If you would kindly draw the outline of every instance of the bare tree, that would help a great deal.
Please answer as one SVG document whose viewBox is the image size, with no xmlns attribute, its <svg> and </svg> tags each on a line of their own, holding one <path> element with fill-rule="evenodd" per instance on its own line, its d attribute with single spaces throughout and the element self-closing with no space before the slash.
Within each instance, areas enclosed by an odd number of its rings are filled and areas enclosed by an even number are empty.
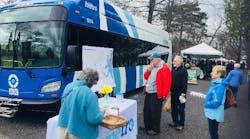
<svg viewBox="0 0 250 139">
<path fill-rule="evenodd" d="M 229 47 L 234 47 L 233 50 L 236 54 L 237 55 L 236 60 L 239 61 L 241 60 L 241 57 L 245 49 L 244 40 L 244 29 L 245 27 L 243 23 L 244 16 L 243 18 L 242 7 L 245 5 L 241 2 L 243 1 L 226 0 L 225 12 L 226 14 L 226 23 L 231 40 L 231 44 L 229 44 Z"/>
<path fill-rule="evenodd" d="M 150 23 L 152 23 L 153 17 L 153 13 L 155 8 L 156 0 L 149 0 L 149 5 L 148 9 L 149 7 L 148 17 L 147 21 Z"/>
<path fill-rule="evenodd" d="M 244 17 L 242 21 L 244 25 L 244 38 L 245 50 L 247 57 L 247 66 L 249 70 L 250 68 L 250 23 L 249 25 L 250 21 L 250 1 L 248 0 L 243 0 L 243 6 L 242 13 L 242 17 Z"/>
<path fill-rule="evenodd" d="M 210 36 L 208 36 L 212 38 L 211 39 L 208 44 L 211 45 L 215 39 L 216 39 L 217 35 L 222 27 L 225 23 L 225 21 L 223 20 L 226 20 L 221 17 L 221 19 L 213 34 Z"/>
</svg>

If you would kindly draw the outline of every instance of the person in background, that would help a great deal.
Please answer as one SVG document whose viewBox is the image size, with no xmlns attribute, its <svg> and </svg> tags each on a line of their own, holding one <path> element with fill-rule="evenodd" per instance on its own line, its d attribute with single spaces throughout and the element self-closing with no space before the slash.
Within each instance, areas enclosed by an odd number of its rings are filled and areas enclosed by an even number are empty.
<svg viewBox="0 0 250 139">
<path fill-rule="evenodd" d="M 215 60 L 211 60 L 212 67 L 214 67 L 216 64 Z M 212 69 L 211 67 L 211 70 L 209 74 L 211 73 Z"/>
<path fill-rule="evenodd" d="M 231 70 L 235 69 L 234 68 L 234 62 L 231 60 L 230 60 L 226 67 L 226 70 L 228 74 Z"/>
<path fill-rule="evenodd" d="M 210 87 L 206 93 L 206 95 L 204 105 L 204 110 L 205 116 L 208 120 L 209 131 L 211 139 L 217 139 L 219 138 L 218 133 L 218 129 L 219 123 L 224 121 L 224 108 L 225 96 L 225 92 L 227 85 L 227 83 L 225 79 L 222 78 L 224 78 L 226 74 L 226 70 L 224 66 L 216 65 L 213 69 L 211 73 L 211 78 L 212 78 Z"/>
<path fill-rule="evenodd" d="M 185 64 L 184 65 L 186 69 L 190 69 L 192 65 L 190 56 L 188 56 Z"/>
<path fill-rule="evenodd" d="M 204 60 L 200 60 L 198 64 L 198 66 L 202 71 L 204 74 L 206 69 L 205 65 L 205 61 Z"/>
<path fill-rule="evenodd" d="M 245 63 L 246 62 L 242 61 L 240 67 L 244 72 L 245 69 Z"/>
<path fill-rule="evenodd" d="M 249 69 L 248 74 L 247 81 L 249 86 L 248 87 L 248 99 L 250 102 L 250 71 Z"/>
<path fill-rule="evenodd" d="M 144 102 L 143 117 L 144 115 L 144 124 L 145 128 L 141 127 L 144 131 L 145 130 L 148 135 L 155 135 L 160 133 L 160 126 L 161 116 L 163 99 L 164 101 L 168 96 L 170 90 L 171 82 L 171 72 L 169 68 L 161 58 L 161 55 L 158 53 L 153 53 L 152 55 L 147 58 L 150 60 L 150 64 L 144 74 L 144 78 L 146 79 L 146 83 L 144 89 L 144 93 L 146 94 Z"/>
<path fill-rule="evenodd" d="M 206 61 L 206 78 L 210 79 L 210 74 L 212 70 L 212 61 L 208 59 Z"/>
<path fill-rule="evenodd" d="M 99 76 L 97 71 L 92 69 L 84 69 L 80 74 L 77 80 L 67 85 L 64 90 L 62 98 L 62 102 L 61 107 L 59 113 L 59 118 L 58 125 L 60 128 L 60 139 L 96 139 L 98 136 L 98 126 L 102 121 L 107 116 L 104 109 L 100 110 L 98 103 L 98 99 L 95 93 L 91 91 L 91 87 L 98 82 Z"/>
<path fill-rule="evenodd" d="M 183 57 L 176 55 L 173 61 L 172 77 L 171 94 L 171 112 L 173 123 L 170 123 L 169 126 L 174 127 L 175 127 L 175 129 L 179 131 L 184 129 L 185 113 L 185 102 L 181 103 L 180 98 L 185 98 L 186 100 L 187 84 L 188 76 L 187 71 L 182 65 L 183 61 Z"/>
<path fill-rule="evenodd" d="M 230 71 L 226 78 L 227 82 L 229 83 L 229 87 L 232 91 L 234 96 L 235 101 L 237 101 L 237 94 L 239 86 L 242 84 L 243 76 L 243 74 L 241 70 L 240 69 L 240 65 L 239 63 L 235 63 L 234 66 L 234 70 Z M 237 103 L 235 106 L 237 107 Z"/>
<path fill-rule="evenodd" d="M 216 63 L 216 65 L 222 65 L 221 61 L 219 60 L 217 60 Z"/>
</svg>

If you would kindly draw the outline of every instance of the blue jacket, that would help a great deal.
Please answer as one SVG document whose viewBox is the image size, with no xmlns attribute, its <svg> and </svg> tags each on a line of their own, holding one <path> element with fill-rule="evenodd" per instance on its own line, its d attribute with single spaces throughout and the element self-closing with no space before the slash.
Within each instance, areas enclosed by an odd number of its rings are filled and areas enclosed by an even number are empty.
<svg viewBox="0 0 250 139">
<path fill-rule="evenodd" d="M 62 100 L 62 105 L 59 112 L 59 117 L 58 126 L 62 127 L 67 128 L 68 133 L 69 133 L 77 137 L 87 139 L 93 139 L 97 138 L 98 134 L 98 126 L 101 122 L 103 119 L 104 113 L 99 110 L 98 101 L 96 94 L 91 91 L 89 87 L 87 87 L 84 81 L 80 80 L 78 80 L 67 85 L 63 93 Z M 69 94 L 67 93 L 70 92 Z"/>
<path fill-rule="evenodd" d="M 235 69 L 230 72 L 229 73 L 226 78 L 226 79 L 229 84 L 229 86 L 233 87 L 237 87 L 237 88 L 242 84 L 243 74 L 240 70 L 236 69 Z"/>
<path fill-rule="evenodd" d="M 248 74 L 247 80 L 250 85 L 250 71 L 249 69 Z M 250 88 L 249 87 L 249 89 L 250 89 Z"/>
<path fill-rule="evenodd" d="M 221 79 L 217 80 L 212 80 L 211 84 L 206 94 L 206 96 L 204 104 L 204 108 L 205 116 L 210 119 L 212 120 L 216 120 L 218 122 L 223 122 L 224 120 L 224 109 L 225 95 L 227 83 L 224 79 Z"/>
</svg>

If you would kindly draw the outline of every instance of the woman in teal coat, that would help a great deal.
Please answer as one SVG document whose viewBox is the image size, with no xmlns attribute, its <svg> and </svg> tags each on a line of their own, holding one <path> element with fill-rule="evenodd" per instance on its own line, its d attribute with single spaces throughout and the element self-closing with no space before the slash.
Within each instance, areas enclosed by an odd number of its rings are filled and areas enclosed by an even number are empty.
<svg viewBox="0 0 250 139">
<path fill-rule="evenodd" d="M 215 66 L 212 71 L 211 73 L 211 77 L 212 79 L 211 84 L 206 94 L 205 102 L 204 105 L 204 109 L 205 115 L 207 118 L 208 119 L 209 131 L 211 139 L 218 139 L 218 129 L 219 123 L 224 121 L 224 110 L 225 94 L 227 83 L 224 78 L 226 74 L 226 70 L 225 67 L 221 66 Z"/>
<path fill-rule="evenodd" d="M 59 112 L 59 118 L 58 125 L 60 128 L 60 138 L 79 139 L 79 138 L 84 139 L 94 139 L 98 137 L 98 126 L 106 115 L 104 115 L 104 110 L 100 110 L 98 104 L 98 99 L 97 95 L 93 92 L 91 90 L 92 85 L 96 84 L 99 78 L 96 70 L 88 69 L 82 71 L 79 77 L 79 79 L 67 85 L 63 93 L 62 100 L 62 105 Z"/>
</svg>

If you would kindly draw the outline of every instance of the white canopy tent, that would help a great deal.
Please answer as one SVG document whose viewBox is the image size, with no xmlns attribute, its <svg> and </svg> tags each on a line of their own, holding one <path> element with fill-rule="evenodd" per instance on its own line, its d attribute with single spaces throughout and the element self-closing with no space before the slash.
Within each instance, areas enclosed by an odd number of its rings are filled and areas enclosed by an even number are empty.
<svg viewBox="0 0 250 139">
<path fill-rule="evenodd" d="M 204 43 L 203 43 L 196 45 L 192 47 L 182 50 L 181 49 L 181 54 L 184 55 L 190 55 L 198 57 L 210 57 L 208 58 L 222 57 L 223 55 L 223 53 L 219 51 Z"/>
</svg>

